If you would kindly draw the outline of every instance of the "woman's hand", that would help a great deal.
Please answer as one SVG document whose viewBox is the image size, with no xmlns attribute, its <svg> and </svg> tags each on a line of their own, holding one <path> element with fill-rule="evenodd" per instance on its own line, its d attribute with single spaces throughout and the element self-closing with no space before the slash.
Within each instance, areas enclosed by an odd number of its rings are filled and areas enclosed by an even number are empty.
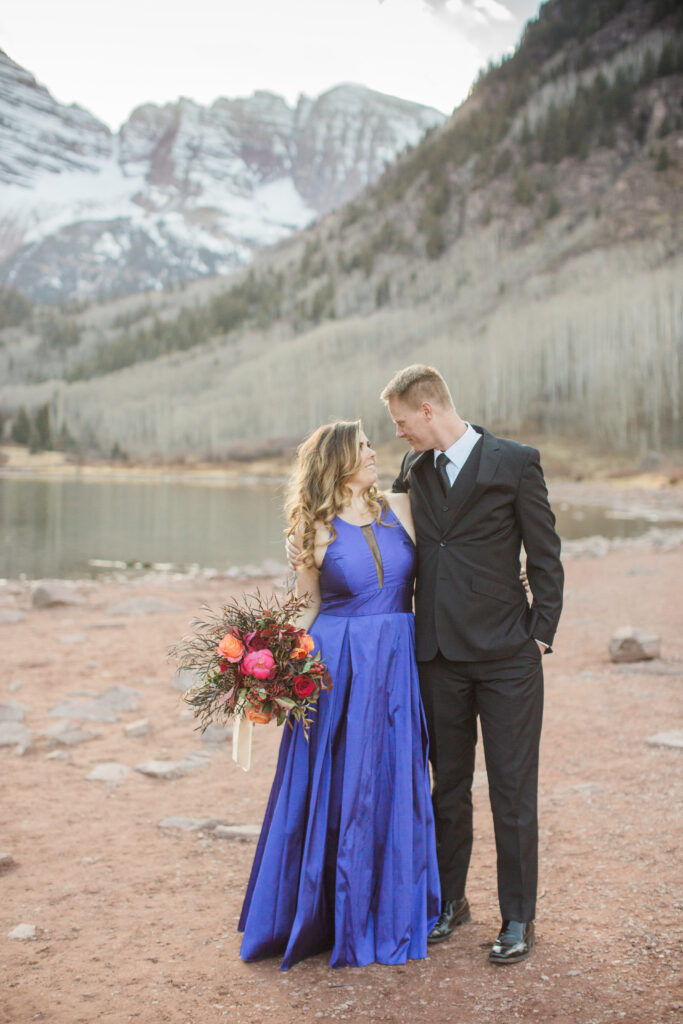
<svg viewBox="0 0 683 1024">
<path fill-rule="evenodd" d="M 531 593 L 531 589 L 528 580 L 526 570 L 523 566 L 520 572 L 520 580 L 526 592 L 528 597 Z"/>
</svg>

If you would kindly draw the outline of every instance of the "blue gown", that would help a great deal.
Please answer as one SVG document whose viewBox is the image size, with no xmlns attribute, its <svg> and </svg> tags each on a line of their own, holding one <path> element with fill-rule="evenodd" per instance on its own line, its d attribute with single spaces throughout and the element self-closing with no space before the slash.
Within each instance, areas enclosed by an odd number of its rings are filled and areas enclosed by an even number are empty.
<svg viewBox="0 0 683 1024">
<path fill-rule="evenodd" d="M 239 955 L 247 961 L 283 954 L 283 971 L 304 958 L 331 949 L 330 967 L 359 966 L 371 963 L 396 964 L 427 956 L 427 935 L 440 915 L 440 892 L 427 764 L 428 745 L 414 653 L 413 586 L 416 558 L 414 545 L 392 511 L 384 523 L 361 528 L 335 518 L 336 538 L 328 545 L 320 572 L 322 607 L 310 631 L 331 673 L 332 689 L 321 692 L 308 743 L 298 722 L 292 730 L 285 724 L 275 776 L 238 927 L 244 934 Z"/>
</svg>

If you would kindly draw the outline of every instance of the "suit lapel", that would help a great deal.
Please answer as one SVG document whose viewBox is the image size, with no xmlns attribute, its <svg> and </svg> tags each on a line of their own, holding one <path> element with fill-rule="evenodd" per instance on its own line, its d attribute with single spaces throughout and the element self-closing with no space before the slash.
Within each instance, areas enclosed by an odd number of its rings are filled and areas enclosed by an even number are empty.
<svg viewBox="0 0 683 1024">
<path fill-rule="evenodd" d="M 440 526 L 431 486 L 429 458 L 433 461 L 433 451 L 432 449 L 419 453 L 408 469 L 407 478 L 409 486 L 414 493 L 421 506 L 427 510 L 436 526 Z"/>
<path fill-rule="evenodd" d="M 501 455 L 500 447 L 497 438 L 481 427 L 475 426 L 476 431 L 482 434 L 482 438 L 471 454 L 472 458 L 475 454 L 478 447 L 480 449 L 478 466 L 474 480 L 469 473 L 463 482 L 464 486 L 463 493 L 458 493 L 456 497 L 456 503 L 453 503 L 449 526 L 452 527 L 457 521 L 461 520 L 494 479 L 497 470 Z M 453 490 L 456 491 L 461 476 L 467 473 L 467 462 L 455 482 Z"/>
</svg>

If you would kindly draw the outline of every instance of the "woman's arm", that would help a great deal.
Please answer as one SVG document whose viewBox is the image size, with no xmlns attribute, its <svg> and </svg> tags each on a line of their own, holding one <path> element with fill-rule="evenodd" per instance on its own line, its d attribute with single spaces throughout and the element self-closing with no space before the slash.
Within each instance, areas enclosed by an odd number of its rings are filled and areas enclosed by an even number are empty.
<svg viewBox="0 0 683 1024">
<path fill-rule="evenodd" d="M 387 492 L 383 492 L 383 496 L 391 508 L 414 543 L 415 543 L 415 533 L 410 503 L 409 493 Z"/>
<path fill-rule="evenodd" d="M 314 553 L 315 565 L 310 567 L 297 564 L 297 575 L 296 592 L 298 597 L 309 597 L 310 604 L 303 611 L 297 620 L 297 626 L 308 630 L 319 613 L 321 598 L 319 574 L 319 568 L 323 560 L 329 536 L 329 532 L 323 524 L 317 523 L 316 528 L 315 544 Z M 292 540 L 297 546 L 299 551 L 303 551 L 302 531 L 300 527 L 293 533 Z"/>
</svg>

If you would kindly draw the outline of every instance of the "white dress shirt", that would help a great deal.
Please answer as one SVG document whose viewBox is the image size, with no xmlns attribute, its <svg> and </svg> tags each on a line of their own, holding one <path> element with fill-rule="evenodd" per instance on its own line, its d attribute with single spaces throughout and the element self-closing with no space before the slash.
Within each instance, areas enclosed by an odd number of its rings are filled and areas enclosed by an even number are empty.
<svg viewBox="0 0 683 1024">
<path fill-rule="evenodd" d="M 475 430 L 470 423 L 466 423 L 466 429 L 463 435 L 448 448 L 444 452 L 449 461 L 446 465 L 446 470 L 452 486 L 459 473 L 477 442 L 481 440 L 482 435 Z M 435 467 L 437 458 L 443 452 L 435 449 L 433 454 Z"/>
</svg>

